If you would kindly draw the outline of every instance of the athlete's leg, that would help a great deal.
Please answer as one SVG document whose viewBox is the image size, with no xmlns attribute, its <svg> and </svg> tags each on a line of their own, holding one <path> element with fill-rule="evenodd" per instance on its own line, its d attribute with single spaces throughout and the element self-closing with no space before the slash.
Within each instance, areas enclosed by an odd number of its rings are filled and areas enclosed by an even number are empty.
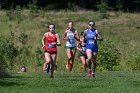
<svg viewBox="0 0 140 93">
<path fill-rule="evenodd" d="M 83 64 L 83 68 L 82 72 L 85 72 L 86 70 L 86 57 L 84 56 L 80 56 L 80 58 Z"/>
<path fill-rule="evenodd" d="M 54 71 L 58 70 L 57 69 L 57 64 L 56 63 L 57 53 L 55 58 L 55 56 L 52 56 L 54 64 Z"/>
<path fill-rule="evenodd" d="M 86 61 L 88 65 L 88 68 L 92 69 L 91 68 L 91 64 L 92 56 L 92 50 L 88 49 L 86 51 L 87 57 Z M 90 66 L 89 66 L 89 65 L 90 65 Z"/>
<path fill-rule="evenodd" d="M 94 76 L 95 73 L 96 65 L 97 53 L 95 52 L 93 52 L 92 63 L 92 70 L 93 74 L 92 72 L 94 78 L 95 74 Z"/>
<path fill-rule="evenodd" d="M 68 48 L 67 50 L 66 48 L 67 58 L 66 68 L 69 69 L 69 64 L 70 64 L 72 60 L 71 49 Z"/>
<path fill-rule="evenodd" d="M 55 69 L 56 61 L 57 54 L 51 54 L 51 60 L 52 58 L 51 65 L 51 77 L 53 77 L 54 69 Z"/>
<path fill-rule="evenodd" d="M 72 56 L 73 61 L 73 63 L 76 55 L 76 51 L 75 47 L 72 51 L 73 58 Z"/>
<path fill-rule="evenodd" d="M 76 49 L 72 49 L 74 50 L 71 50 L 71 55 L 70 68 L 70 72 L 72 72 L 73 64 L 74 64 L 74 60 L 76 53 Z"/>
<path fill-rule="evenodd" d="M 91 66 L 92 54 L 92 50 L 91 49 L 87 49 L 86 52 L 87 56 L 87 60 L 86 60 L 88 67 L 88 76 L 91 76 Z"/>
<path fill-rule="evenodd" d="M 45 62 L 43 66 L 43 71 L 46 71 L 46 65 L 51 62 L 51 57 L 49 53 L 47 52 L 45 52 Z"/>
</svg>

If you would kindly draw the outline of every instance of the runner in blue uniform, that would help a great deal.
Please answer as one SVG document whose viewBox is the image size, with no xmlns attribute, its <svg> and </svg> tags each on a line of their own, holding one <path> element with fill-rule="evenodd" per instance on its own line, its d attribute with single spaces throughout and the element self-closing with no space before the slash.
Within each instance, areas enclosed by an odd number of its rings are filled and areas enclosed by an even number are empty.
<svg viewBox="0 0 140 93">
<path fill-rule="evenodd" d="M 95 75 L 95 67 L 96 61 L 98 50 L 97 40 L 101 40 L 102 38 L 100 34 L 99 34 L 97 29 L 94 28 L 95 24 L 96 23 L 92 20 L 91 19 L 88 23 L 88 27 L 85 31 L 83 36 L 85 36 L 86 42 L 86 48 L 87 60 L 86 61 L 88 65 L 88 76 L 90 76 L 94 77 Z"/>
</svg>

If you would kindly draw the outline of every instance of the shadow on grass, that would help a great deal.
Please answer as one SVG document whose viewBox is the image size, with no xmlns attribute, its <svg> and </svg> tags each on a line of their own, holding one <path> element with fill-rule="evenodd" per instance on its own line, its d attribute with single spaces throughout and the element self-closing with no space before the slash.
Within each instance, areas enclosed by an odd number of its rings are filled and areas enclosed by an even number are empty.
<svg viewBox="0 0 140 93">
<path fill-rule="evenodd" d="M 0 76 L 0 79 L 9 78 L 18 78 L 16 79 L 21 78 L 32 78 L 28 76 L 23 76 L 21 72 L 20 74 L 18 73 L 11 73 L 9 74 L 5 74 L 7 75 Z"/>
<path fill-rule="evenodd" d="M 21 85 L 25 85 L 26 84 L 21 84 L 16 82 L 6 81 L 4 81 L 0 80 L 0 86 L 6 87 L 16 85 L 17 86 Z"/>
<path fill-rule="evenodd" d="M 6 87 L 16 85 L 17 86 L 21 85 L 25 85 L 25 83 L 17 82 L 18 79 L 20 82 L 21 77 L 23 80 L 23 78 L 27 78 L 27 79 L 32 77 L 22 76 L 19 74 L 11 73 L 13 74 L 8 74 L 0 77 L 0 86 Z"/>
<path fill-rule="evenodd" d="M 140 81 L 133 81 L 133 83 L 132 84 L 137 87 L 140 87 Z"/>
</svg>

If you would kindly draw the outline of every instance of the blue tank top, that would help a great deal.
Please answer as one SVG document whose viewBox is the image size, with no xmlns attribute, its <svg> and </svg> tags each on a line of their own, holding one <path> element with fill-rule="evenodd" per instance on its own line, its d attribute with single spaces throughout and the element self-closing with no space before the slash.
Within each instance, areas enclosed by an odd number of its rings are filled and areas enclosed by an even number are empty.
<svg viewBox="0 0 140 93">
<path fill-rule="evenodd" d="M 85 36 L 86 40 L 86 48 L 91 48 L 92 49 L 97 47 L 97 41 L 93 39 L 95 38 L 93 37 L 95 37 L 97 33 L 96 34 L 96 30 L 95 28 L 92 32 L 90 29 L 85 30 L 86 32 L 86 38 Z"/>
</svg>

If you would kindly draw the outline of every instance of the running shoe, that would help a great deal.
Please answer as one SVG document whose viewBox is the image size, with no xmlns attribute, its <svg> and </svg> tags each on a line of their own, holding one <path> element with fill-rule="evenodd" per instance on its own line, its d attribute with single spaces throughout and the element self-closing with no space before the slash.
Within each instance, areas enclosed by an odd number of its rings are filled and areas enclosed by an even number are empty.
<svg viewBox="0 0 140 93">
<path fill-rule="evenodd" d="M 95 77 L 95 73 L 93 71 L 92 73 L 92 77 Z"/>
<path fill-rule="evenodd" d="M 90 70 L 88 70 L 88 76 L 87 74 L 88 77 L 92 76 L 92 71 Z"/>
<path fill-rule="evenodd" d="M 51 68 L 50 64 L 47 64 L 46 67 L 46 72 L 49 73 L 50 72 L 50 68 Z"/>
<path fill-rule="evenodd" d="M 66 65 L 66 69 L 69 69 L 70 65 L 67 61 Z"/>
</svg>

